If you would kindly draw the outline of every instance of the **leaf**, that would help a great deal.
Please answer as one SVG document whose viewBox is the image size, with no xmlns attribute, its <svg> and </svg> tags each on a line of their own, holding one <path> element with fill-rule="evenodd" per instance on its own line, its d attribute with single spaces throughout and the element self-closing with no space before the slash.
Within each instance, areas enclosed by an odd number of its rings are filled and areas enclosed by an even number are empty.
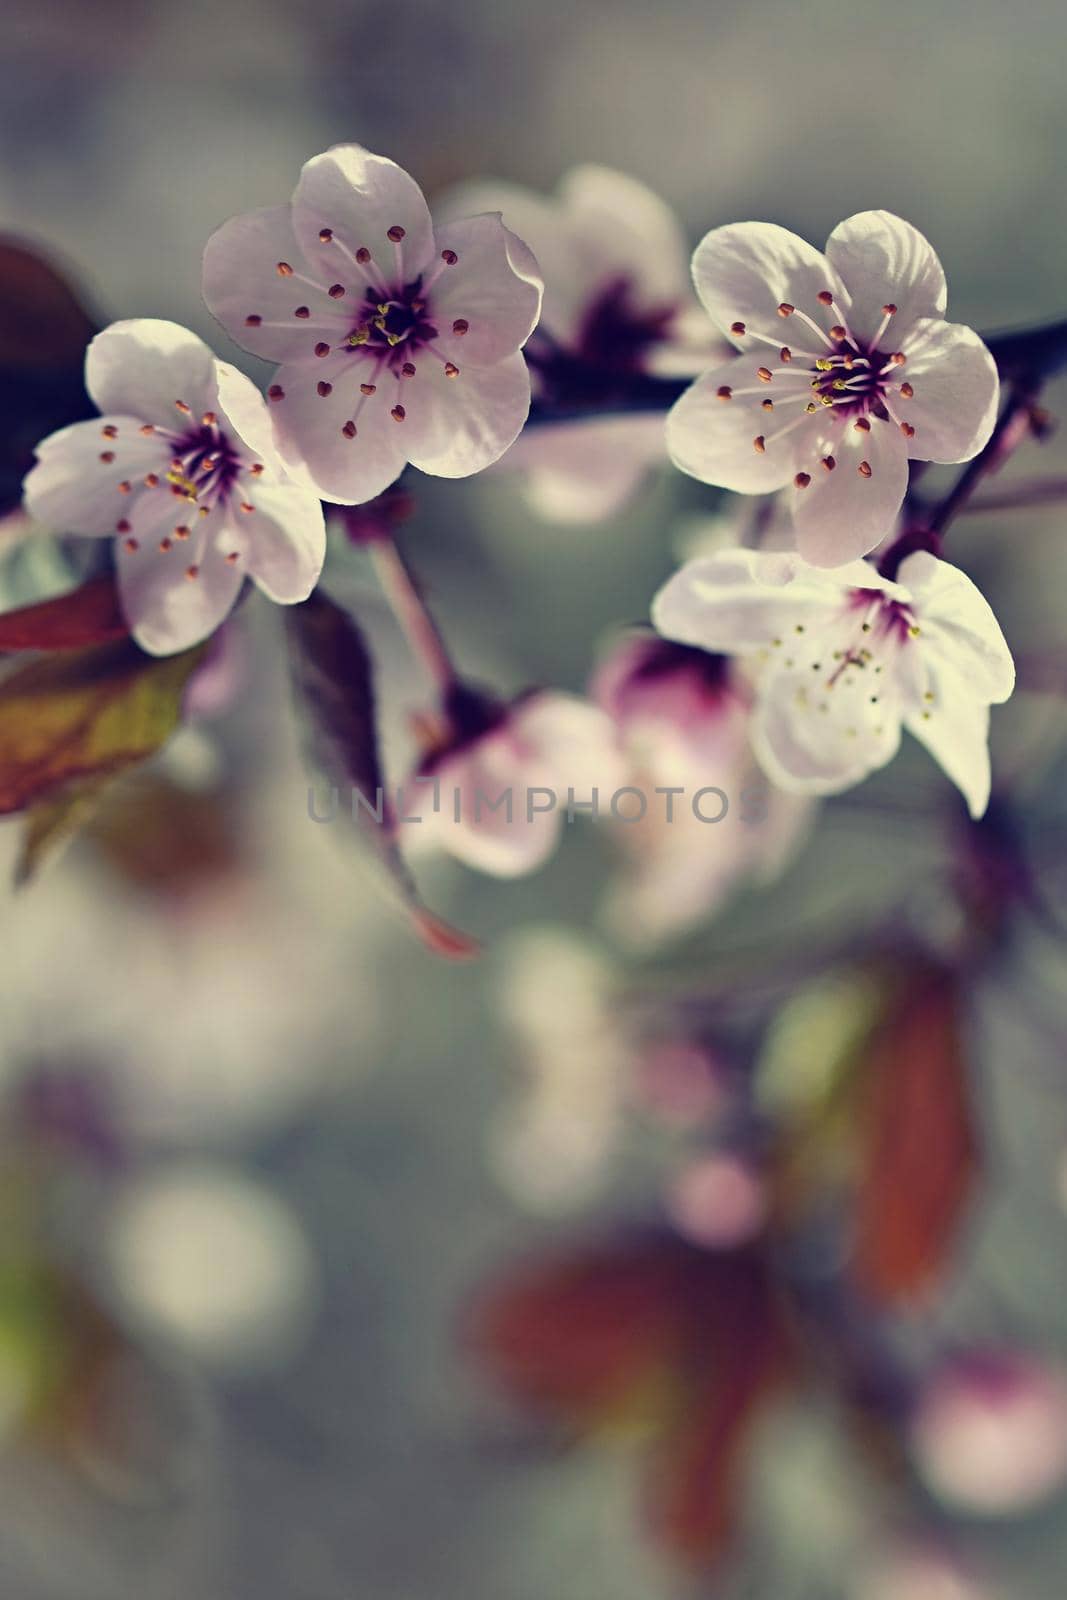
<svg viewBox="0 0 1067 1600">
<path fill-rule="evenodd" d="M 692 1559 L 711 1562 L 725 1551 L 736 1525 L 747 1442 L 758 1413 L 790 1377 L 795 1361 L 790 1331 L 775 1295 L 770 1267 L 759 1246 L 723 1253 L 704 1251 L 669 1235 L 629 1240 L 575 1257 L 523 1270 L 493 1290 L 473 1320 L 474 1347 L 488 1368 L 517 1399 L 576 1430 L 586 1431 L 637 1418 L 651 1434 L 646 1493 L 652 1525 L 663 1542 Z"/>
<path fill-rule="evenodd" d="M 884 1304 L 921 1297 L 937 1284 L 955 1244 L 976 1179 L 978 1148 L 969 1095 L 965 1056 L 961 1038 L 957 984 L 951 974 L 936 970 L 906 985 L 895 1008 L 873 1038 L 864 1066 L 860 1134 L 863 1147 L 851 1268 L 855 1284 L 872 1299 Z"/>
<path fill-rule="evenodd" d="M 10 239 L 0 239 L 0 514 L 20 503 L 22 479 L 32 464 L 34 447 L 42 437 L 69 423 L 94 414 L 83 384 L 84 351 L 96 328 L 64 277 L 36 252 Z"/>
<path fill-rule="evenodd" d="M 373 811 L 381 810 L 380 822 L 361 810 L 359 827 L 369 837 L 409 913 L 414 930 L 427 947 L 448 959 L 465 960 L 478 954 L 478 944 L 425 909 L 399 850 L 395 809 L 387 793 L 379 750 L 373 662 L 360 628 L 349 614 L 318 589 L 308 600 L 287 608 L 286 619 L 290 650 L 290 669 L 296 695 L 307 713 L 309 758 L 335 787 L 358 791 Z"/>
<path fill-rule="evenodd" d="M 127 636 L 129 628 L 121 610 L 116 583 L 112 574 L 95 580 L 68 594 L 0 615 L 0 652 L 14 652 L 28 650 L 70 650 Z"/>
<path fill-rule="evenodd" d="M 88 778 L 65 788 L 56 796 L 33 805 L 28 809 L 13 880 L 17 887 L 24 887 L 34 878 L 47 859 L 56 854 L 80 831 L 94 814 L 102 792 L 112 780 L 110 776 Z"/>
<path fill-rule="evenodd" d="M 179 725 L 183 692 L 204 651 L 203 645 L 175 656 L 156 658 L 145 655 L 130 639 L 42 658 L 0 680 L 0 814 L 14 813 L 56 798 L 76 785 L 115 775 L 154 754 Z"/>
</svg>

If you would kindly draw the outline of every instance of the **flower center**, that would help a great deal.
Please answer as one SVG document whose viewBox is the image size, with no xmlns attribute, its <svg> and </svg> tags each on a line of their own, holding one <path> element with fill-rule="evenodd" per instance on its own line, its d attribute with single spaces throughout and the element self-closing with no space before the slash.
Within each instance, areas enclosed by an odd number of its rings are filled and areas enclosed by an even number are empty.
<svg viewBox="0 0 1067 1600">
<path fill-rule="evenodd" d="M 647 376 L 644 364 L 649 350 L 664 339 L 677 309 L 671 304 L 643 309 L 635 303 L 633 281 L 621 275 L 609 283 L 587 307 L 570 346 L 559 345 L 543 328 L 537 330 L 526 350 L 528 363 L 538 376 L 541 397 L 556 409 L 581 409 L 638 399 Z"/>
<path fill-rule="evenodd" d="M 349 348 L 370 350 L 384 359 L 384 364 L 396 368 L 417 351 L 437 338 L 439 331 L 430 319 L 427 302 L 422 292 L 420 277 L 398 289 L 391 290 L 367 286 L 358 318 L 344 342 Z"/>
<path fill-rule="evenodd" d="M 165 477 L 174 496 L 196 502 L 200 508 L 213 506 L 226 498 L 242 466 L 242 460 L 227 437 L 219 428 L 213 414 L 207 412 L 200 426 L 183 435 L 176 435 L 171 465 Z"/>
</svg>

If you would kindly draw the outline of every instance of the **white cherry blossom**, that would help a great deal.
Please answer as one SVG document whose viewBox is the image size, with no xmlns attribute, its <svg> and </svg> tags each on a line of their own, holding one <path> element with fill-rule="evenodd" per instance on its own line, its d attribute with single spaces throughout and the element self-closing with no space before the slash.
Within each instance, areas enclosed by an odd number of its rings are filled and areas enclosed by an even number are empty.
<svg viewBox="0 0 1067 1600">
<path fill-rule="evenodd" d="M 833 794 L 852 786 L 894 758 L 904 726 L 923 743 L 964 795 L 973 817 L 985 812 L 991 787 L 988 742 L 989 705 L 1006 701 L 1015 685 L 1012 658 L 992 610 L 972 582 L 959 569 L 922 551 L 905 557 L 894 582 L 862 560 L 829 572 L 812 566 L 795 554 L 734 549 L 688 563 L 665 585 L 653 604 L 654 625 L 669 639 L 747 657 L 755 667 L 757 703 L 751 732 L 757 757 L 772 782 L 795 793 Z"/>
<path fill-rule="evenodd" d="M 560 522 L 595 521 L 619 511 L 666 452 L 661 413 L 631 409 L 652 377 L 693 375 L 730 352 L 729 343 L 710 328 L 694 296 L 688 270 L 688 245 L 678 220 L 660 197 L 637 179 L 604 166 L 585 163 L 567 172 L 554 194 L 546 197 L 516 185 L 488 180 L 461 187 L 447 202 L 453 211 L 498 211 L 533 249 L 545 281 L 542 317 L 526 349 L 536 398 L 563 413 L 584 408 L 600 414 L 587 418 L 541 423 L 524 431 L 501 464 L 523 469 L 528 496 L 541 516 Z"/>
<path fill-rule="evenodd" d="M 94 338 L 86 355 L 86 387 L 103 415 L 65 428 L 42 441 L 24 487 L 27 509 L 39 523 L 58 532 L 114 538 L 120 598 L 134 637 L 149 654 L 166 655 L 191 646 L 211 634 L 230 611 L 247 577 L 279 604 L 303 601 L 317 583 L 326 550 L 321 502 L 308 489 L 289 480 L 274 447 L 265 403 L 248 378 L 222 363 L 193 332 L 167 321 L 140 319 L 113 324 Z"/>
<path fill-rule="evenodd" d="M 692 268 L 698 295 L 713 320 L 739 352 L 704 373 L 677 403 L 667 419 L 668 445 L 676 465 L 697 478 L 745 494 L 789 488 L 798 547 L 808 561 L 821 566 L 837 566 L 871 552 L 890 530 L 907 488 L 909 459 L 957 464 L 975 456 L 988 440 L 995 420 L 999 386 L 995 363 L 977 333 L 945 320 L 947 294 L 944 272 L 930 244 L 914 227 L 886 211 L 869 211 L 844 220 L 830 235 L 824 255 L 784 228 L 768 223 L 744 222 L 710 231 L 694 253 Z"/>
<path fill-rule="evenodd" d="M 497 459 L 518 435 L 528 413 L 531 382 L 521 350 L 539 316 L 542 283 L 531 251 L 493 215 L 471 216 L 435 227 L 421 191 L 413 179 L 393 162 L 355 145 L 342 145 L 317 156 L 304 165 L 291 203 L 232 218 L 209 239 L 204 256 L 204 295 L 210 309 L 238 344 L 280 366 L 267 391 L 280 448 L 295 469 L 302 466 L 324 499 L 362 504 L 385 489 L 409 461 L 427 473 L 456 479 L 477 472 Z"/>
</svg>

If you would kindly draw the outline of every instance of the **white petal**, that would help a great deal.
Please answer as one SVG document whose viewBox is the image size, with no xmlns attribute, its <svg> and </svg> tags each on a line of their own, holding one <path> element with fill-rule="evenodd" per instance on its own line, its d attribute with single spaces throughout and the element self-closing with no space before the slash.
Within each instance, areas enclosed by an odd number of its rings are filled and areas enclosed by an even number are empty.
<svg viewBox="0 0 1067 1600">
<path fill-rule="evenodd" d="M 831 419 L 828 423 L 818 417 L 819 431 L 809 455 L 797 454 L 796 467 L 811 478 L 807 487 L 792 489 L 792 506 L 798 548 L 806 560 L 818 566 L 835 567 L 863 556 L 874 549 L 892 529 L 908 486 L 907 442 L 894 424 L 871 416 L 869 431 L 857 430 L 854 421 Z M 827 457 L 836 463 L 831 471 L 822 464 Z M 870 469 L 869 476 L 860 470 L 863 465 Z"/>
<path fill-rule="evenodd" d="M 498 213 L 462 219 L 436 229 L 436 248 L 453 251 L 459 259 L 440 274 L 428 295 L 428 314 L 439 331 L 439 343 L 445 354 L 456 363 L 488 365 L 514 353 L 525 343 L 540 315 L 542 284 L 536 260 L 524 242 L 504 226 Z M 461 319 L 468 329 L 462 336 L 453 333 L 453 325 Z"/>
<path fill-rule="evenodd" d="M 999 394 L 999 378 L 994 360 L 978 334 L 964 325 L 933 321 L 918 322 L 904 345 L 908 360 L 898 373 L 901 382 L 907 382 L 915 392 L 909 399 L 890 390 L 888 398 L 898 416 L 916 429 L 913 437 L 907 440 L 908 455 L 914 459 L 956 464 L 970 459 L 986 445 L 995 423 Z"/>
<path fill-rule="evenodd" d="M 86 387 L 101 412 L 120 413 L 171 428 L 181 428 L 184 415 L 177 407 L 179 400 L 198 418 L 204 411 L 214 409 L 216 401 L 215 364 L 211 349 L 191 331 L 172 322 L 145 318 L 112 323 L 92 340 L 86 354 Z"/>
<path fill-rule="evenodd" d="M 243 442 L 253 454 L 269 465 L 272 471 L 282 471 L 282 460 L 277 448 L 270 414 L 262 394 L 247 376 L 223 362 L 216 362 L 217 410 L 224 429 L 236 437 L 232 443 Z"/>
<path fill-rule="evenodd" d="M 373 365 L 357 352 L 340 351 L 323 361 L 282 366 L 276 374 L 274 388 L 281 391 L 280 398 L 269 402 L 277 443 L 290 472 L 306 486 L 313 486 L 321 498 L 344 504 L 360 504 L 379 494 L 395 480 L 406 462 L 406 440 L 401 427 L 389 416 L 397 391 L 397 380 L 375 374 Z M 363 396 L 359 384 L 375 375 L 380 379 L 372 396 Z M 324 397 L 318 391 L 319 382 L 333 385 Z"/>
<path fill-rule="evenodd" d="M 731 653 L 754 651 L 790 634 L 798 625 L 812 632 L 841 612 L 847 587 L 882 587 L 875 570 L 864 563 L 830 573 L 809 567 L 795 554 L 735 548 L 690 561 L 665 584 L 652 603 L 652 621 L 657 630 L 666 637 L 707 650 Z"/>
<path fill-rule="evenodd" d="M 112 414 L 73 424 L 49 436 L 36 447 L 37 463 L 24 480 L 24 495 L 27 509 L 36 521 L 55 532 L 102 536 L 115 535 L 119 521 L 128 517 L 133 500 L 143 488 L 144 474 L 154 472 L 161 476 L 168 470 L 172 452 L 158 436 L 142 436 L 138 418 Z M 132 486 L 126 495 L 119 486 L 125 482 Z M 109 454 L 115 458 L 110 463 L 102 458 Z M 114 438 L 103 431 L 114 428 Z"/>
<path fill-rule="evenodd" d="M 912 592 L 921 630 L 924 660 L 933 657 L 958 674 L 968 685 L 971 696 L 996 704 L 1009 699 L 1016 679 L 1012 654 L 990 605 L 974 584 L 958 567 L 920 551 L 903 560 L 898 575 L 898 582 Z"/>
<path fill-rule="evenodd" d="M 923 712 L 910 714 L 904 722 L 910 732 L 925 745 L 945 773 L 963 794 L 973 818 L 983 815 L 988 805 L 991 783 L 991 773 L 988 746 L 989 706 L 972 694 L 966 680 L 950 668 L 934 662 L 928 672 L 929 693 L 932 697 Z"/>
<path fill-rule="evenodd" d="M 511 714 L 515 734 L 531 751 L 531 768 L 539 775 L 531 781 L 549 783 L 560 791 L 561 804 L 565 804 L 568 790 L 573 790 L 576 800 L 588 799 L 596 788 L 600 803 L 606 808 L 615 789 L 626 781 L 627 767 L 619 747 L 614 722 L 602 709 L 574 695 L 542 691 L 521 702 Z"/>
<path fill-rule="evenodd" d="M 853 303 L 849 319 L 851 331 L 861 340 L 870 340 L 884 321 L 883 305 L 891 303 L 897 307 L 881 344 L 887 351 L 900 350 L 902 337 L 918 317 L 943 317 L 948 298 L 943 268 L 931 245 L 917 229 L 888 211 L 875 210 L 856 214 L 840 223 L 827 240 L 826 254 L 848 289 Z"/>
<path fill-rule="evenodd" d="M 570 230 L 590 284 L 598 288 L 606 280 L 625 276 L 633 283 L 641 303 L 669 303 L 689 296 L 688 259 L 689 253 L 685 235 L 673 211 L 653 190 L 628 174 L 595 164 L 583 164 L 573 169 L 561 182 L 559 193 Z"/>
<path fill-rule="evenodd" d="M 138 542 L 138 549 L 131 553 L 124 538 L 116 540 L 116 563 L 122 606 L 136 641 L 151 655 L 168 655 L 189 647 L 212 634 L 232 608 L 244 578 L 240 566 L 227 563 L 224 549 L 216 542 L 221 525 L 220 512 L 197 527 L 197 540 L 175 541 L 165 553 L 160 548 L 160 539 L 172 536 L 177 516 L 166 495 L 145 494 L 131 512 L 132 535 Z M 186 573 L 193 563 L 198 567 L 197 577 L 190 579 Z"/>
<path fill-rule="evenodd" d="M 823 345 L 806 325 L 779 315 L 778 308 L 782 303 L 794 305 L 827 330 L 838 319 L 832 308 L 821 306 L 817 294 L 828 291 L 834 295 L 838 311 L 848 312 L 850 301 L 845 287 L 824 255 L 795 234 L 775 224 L 748 222 L 721 227 L 706 234 L 694 253 L 692 265 L 693 280 L 700 299 L 721 331 L 727 335 L 737 321 L 777 343 L 823 352 Z M 749 348 L 743 337 L 732 336 Z"/>
<path fill-rule="evenodd" d="M 394 425 L 410 462 L 424 472 L 448 478 L 464 477 L 479 471 L 498 459 L 520 433 L 529 409 L 530 379 L 522 353 L 517 353 L 490 367 L 463 366 L 457 378 L 448 378 L 443 367 L 424 351 L 417 356 L 417 376 L 392 387 L 406 413 L 405 421 Z"/>
<path fill-rule="evenodd" d="M 317 283 L 307 281 L 307 266 L 294 233 L 290 206 L 286 204 L 240 215 L 223 224 L 209 239 L 204 251 L 202 292 L 209 309 L 238 345 L 270 361 L 281 362 L 309 355 L 318 340 L 332 341 L 350 331 L 351 319 L 341 303 L 330 298 L 327 291 L 334 279 L 325 277 Z M 280 264 L 293 268 L 292 274 L 279 273 Z M 296 311 L 307 307 L 308 316 L 296 317 Z"/>
<path fill-rule="evenodd" d="M 429 785 L 413 785 L 414 795 L 404 815 L 422 815 L 423 823 L 411 826 L 410 837 L 420 843 L 436 842 L 469 867 L 502 877 L 518 876 L 535 870 L 552 854 L 558 840 L 564 808 L 540 809 L 549 802 L 543 794 L 532 796 L 533 813 L 527 814 L 528 790 L 542 786 L 541 771 L 530 767 L 528 750 L 517 740 L 509 721 L 445 762 L 438 768 L 437 811 L 433 810 L 434 789 Z"/>
<path fill-rule="evenodd" d="M 743 493 L 762 493 L 778 489 L 793 477 L 795 456 L 805 443 L 797 436 L 808 432 L 817 419 L 808 419 L 794 431 L 760 451 L 754 441 L 772 434 L 782 424 L 774 414 L 761 410 L 761 397 L 768 397 L 770 386 L 764 386 L 756 375 L 761 360 L 748 354 L 737 356 L 701 375 L 672 407 L 666 421 L 667 448 L 677 468 L 703 481 Z M 727 388 L 734 391 L 732 398 L 721 398 L 719 391 Z M 788 411 L 787 420 L 799 413 Z"/>
<path fill-rule="evenodd" d="M 325 526 L 321 503 L 316 495 L 295 484 L 284 484 L 261 477 L 251 488 L 249 502 L 256 506 L 253 513 L 237 512 L 236 521 L 243 548 L 247 550 L 246 570 L 260 589 L 277 603 L 288 604 L 306 599 L 316 585 L 323 566 L 326 545 Z"/>
<path fill-rule="evenodd" d="M 650 470 L 667 457 L 662 416 L 634 415 L 525 428 L 501 463 L 501 467 L 527 470 L 526 494 L 537 512 L 548 520 L 572 523 L 593 522 L 617 514 L 635 493 Z"/>
<path fill-rule="evenodd" d="M 753 749 L 771 781 L 788 792 L 811 795 L 840 793 L 890 761 L 899 746 L 901 730 L 900 708 L 891 683 L 879 682 L 879 699 L 871 703 L 872 680 L 862 672 L 845 673 L 832 689 L 808 681 L 813 675 L 782 670 L 775 673 L 760 696 L 753 722 Z"/>
<path fill-rule="evenodd" d="M 435 250 L 430 216 L 422 191 L 412 177 L 388 158 L 376 155 L 356 144 L 338 145 L 304 164 L 293 198 L 293 225 L 306 257 L 329 284 L 335 280 L 355 286 L 360 280 L 349 256 L 364 248 L 372 253 L 366 277 L 377 286 L 400 287 L 415 280 L 429 266 Z M 398 244 L 389 237 L 389 229 L 403 229 L 403 237 Z M 324 243 L 319 237 L 323 229 L 331 231 L 335 239 Z"/>
</svg>

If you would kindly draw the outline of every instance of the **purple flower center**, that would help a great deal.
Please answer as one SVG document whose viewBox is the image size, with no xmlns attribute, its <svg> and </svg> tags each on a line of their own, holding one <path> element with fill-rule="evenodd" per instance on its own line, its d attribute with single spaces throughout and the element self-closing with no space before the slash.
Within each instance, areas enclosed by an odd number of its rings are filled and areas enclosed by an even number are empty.
<svg viewBox="0 0 1067 1600">
<path fill-rule="evenodd" d="M 344 343 L 351 349 L 372 351 L 381 363 L 396 371 L 415 353 L 438 337 L 438 329 L 431 320 L 420 277 L 412 282 L 393 290 L 367 287 L 358 318 Z"/>
<path fill-rule="evenodd" d="M 559 409 L 580 409 L 638 400 L 648 379 L 645 363 L 649 350 L 665 339 L 677 309 L 672 305 L 642 308 L 635 303 L 633 280 L 621 275 L 607 284 L 587 308 L 571 346 L 560 345 L 541 328 L 535 333 L 526 349 L 528 363 L 538 376 L 541 397 Z"/>
</svg>

